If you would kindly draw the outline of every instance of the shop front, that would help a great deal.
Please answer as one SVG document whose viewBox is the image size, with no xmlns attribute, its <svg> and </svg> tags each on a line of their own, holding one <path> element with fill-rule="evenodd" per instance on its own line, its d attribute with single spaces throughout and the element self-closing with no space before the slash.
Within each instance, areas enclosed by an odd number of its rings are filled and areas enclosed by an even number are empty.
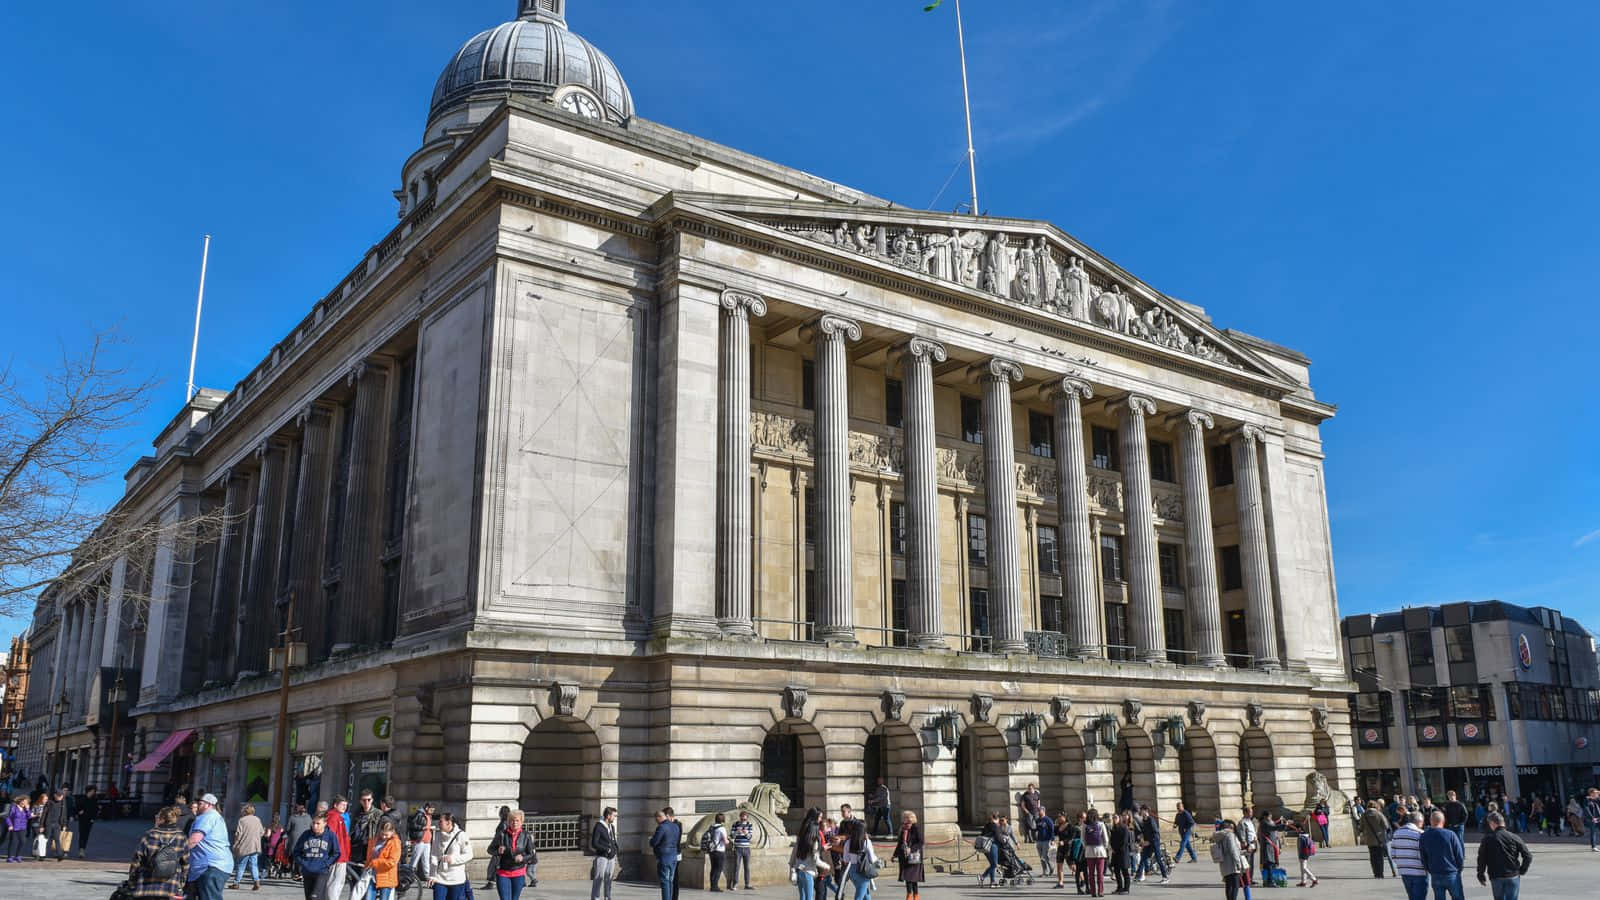
<svg viewBox="0 0 1600 900">
<path fill-rule="evenodd" d="M 1436 803 L 1444 801 L 1448 791 L 1456 791 L 1459 797 L 1469 797 L 1471 786 L 1467 767 L 1430 767 L 1413 769 L 1414 794 L 1419 798 L 1430 798 Z"/>
<path fill-rule="evenodd" d="M 196 744 L 196 769 L 192 797 L 205 793 L 211 793 L 218 797 L 220 804 L 229 803 L 229 786 L 232 773 L 232 760 L 237 748 L 237 734 L 233 728 L 218 732 L 206 730 Z"/>
<path fill-rule="evenodd" d="M 1391 797 L 1403 793 L 1399 769 L 1364 769 L 1357 772 L 1358 793 L 1361 799 L 1368 800 Z"/>
<path fill-rule="evenodd" d="M 246 736 L 245 769 L 241 802 L 260 804 L 268 802 L 271 790 L 274 732 L 271 725 L 251 727 Z"/>
<path fill-rule="evenodd" d="M 346 756 L 345 786 L 351 798 L 358 797 L 362 791 L 370 790 L 374 796 L 380 798 L 388 792 L 389 778 L 389 752 L 393 719 L 387 711 L 353 715 L 345 722 L 343 739 Z"/>
<path fill-rule="evenodd" d="M 322 789 L 324 762 L 326 724 L 320 721 L 292 725 L 287 738 L 287 746 L 291 763 L 292 803 L 304 805 L 308 810 L 314 810 L 318 802 L 324 799 Z"/>
</svg>

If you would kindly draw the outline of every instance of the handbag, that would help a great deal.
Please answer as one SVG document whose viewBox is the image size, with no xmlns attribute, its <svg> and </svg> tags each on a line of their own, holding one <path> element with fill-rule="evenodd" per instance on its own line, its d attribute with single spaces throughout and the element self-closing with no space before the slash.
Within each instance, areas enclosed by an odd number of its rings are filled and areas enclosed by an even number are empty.
<svg viewBox="0 0 1600 900">
<path fill-rule="evenodd" d="M 43 834 L 35 835 L 33 850 L 35 856 L 42 859 L 48 854 L 48 840 Z"/>
<path fill-rule="evenodd" d="M 877 860 L 864 856 L 856 863 L 856 868 L 864 878 L 871 879 L 877 878 L 881 870 L 881 863 Z"/>
<path fill-rule="evenodd" d="M 922 854 L 920 850 L 910 851 L 905 855 L 906 864 L 910 865 L 920 865 L 922 862 Z"/>
<path fill-rule="evenodd" d="M 974 849 L 980 853 L 988 853 L 994 843 L 991 838 L 984 836 L 979 836 L 974 841 Z"/>
</svg>

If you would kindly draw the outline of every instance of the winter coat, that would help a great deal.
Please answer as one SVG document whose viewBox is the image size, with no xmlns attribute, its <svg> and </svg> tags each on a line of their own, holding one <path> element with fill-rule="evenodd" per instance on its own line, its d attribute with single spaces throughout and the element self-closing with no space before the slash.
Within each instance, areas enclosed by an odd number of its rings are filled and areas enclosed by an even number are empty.
<svg viewBox="0 0 1600 900">
<path fill-rule="evenodd" d="M 924 836 L 920 824 L 912 824 L 902 827 L 892 858 L 899 863 L 899 881 L 907 883 L 920 883 L 926 880 L 924 866 L 921 855 L 924 845 Z M 910 860 L 915 853 L 915 862 Z"/>
<path fill-rule="evenodd" d="M 398 866 L 401 854 L 400 839 L 394 835 L 386 839 L 375 836 L 369 848 L 366 862 L 369 871 L 373 873 L 374 878 L 373 885 L 379 889 L 396 887 L 398 883 Z"/>
</svg>

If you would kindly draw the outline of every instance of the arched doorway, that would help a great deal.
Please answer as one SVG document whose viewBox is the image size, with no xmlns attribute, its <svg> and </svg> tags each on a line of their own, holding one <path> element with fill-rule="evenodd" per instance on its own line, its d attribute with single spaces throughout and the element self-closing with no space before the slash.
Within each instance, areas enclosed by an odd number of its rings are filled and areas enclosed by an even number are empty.
<svg viewBox="0 0 1600 900">
<path fill-rule="evenodd" d="M 1064 811 L 1070 816 L 1088 808 L 1089 804 L 1085 747 L 1081 735 L 1069 725 L 1059 725 L 1047 731 L 1039 749 L 1040 788 L 1044 804 L 1051 815 Z"/>
<path fill-rule="evenodd" d="M 873 795 L 879 778 L 883 779 L 889 790 L 892 819 L 888 824 L 888 831 L 893 832 L 898 828 L 899 814 L 905 810 L 912 810 L 923 820 L 923 765 L 924 761 L 922 745 L 917 733 L 903 722 L 887 721 L 879 725 L 867 739 L 864 757 L 864 794 L 867 799 Z"/>
<path fill-rule="evenodd" d="M 1192 726 L 1185 730 L 1183 747 L 1179 752 L 1181 795 L 1186 808 L 1192 812 L 1198 821 L 1209 822 L 1222 816 L 1218 775 L 1218 759 L 1215 743 L 1205 728 Z"/>
<path fill-rule="evenodd" d="M 1341 789 L 1336 751 L 1334 742 L 1326 732 L 1320 729 L 1313 730 L 1315 769 L 1326 778 L 1330 787 L 1334 789 Z"/>
<path fill-rule="evenodd" d="M 973 723 L 961 736 L 956 755 L 958 815 L 961 825 L 977 827 L 987 823 L 989 814 L 996 811 L 1004 813 L 1009 809 L 1009 753 L 1004 737 L 996 727 L 987 723 Z"/>
<path fill-rule="evenodd" d="M 530 815 L 558 815 L 586 813 L 596 809 L 600 802 L 600 743 L 592 729 L 582 720 L 568 715 L 543 719 L 530 732 L 523 748 L 519 785 L 518 804 Z"/>
<path fill-rule="evenodd" d="M 777 784 L 789 800 L 790 817 L 797 823 L 803 820 L 807 807 L 826 803 L 826 777 L 822 738 L 815 726 L 803 720 L 791 719 L 776 723 L 764 738 L 761 757 L 761 782 Z"/>
<path fill-rule="evenodd" d="M 1132 789 L 1133 806 L 1147 805 L 1158 815 L 1163 813 L 1158 802 L 1153 743 L 1149 735 L 1137 726 L 1124 726 L 1118 733 L 1118 744 L 1113 757 L 1113 766 L 1117 781 L 1117 806 L 1120 811 L 1126 804 L 1124 782 L 1131 777 Z"/>
<path fill-rule="evenodd" d="M 1270 739 L 1260 727 L 1253 727 L 1245 731 L 1240 743 L 1240 759 L 1241 793 L 1245 803 L 1257 807 L 1258 811 L 1276 809 L 1282 805 L 1278 789 L 1274 755 Z"/>
</svg>

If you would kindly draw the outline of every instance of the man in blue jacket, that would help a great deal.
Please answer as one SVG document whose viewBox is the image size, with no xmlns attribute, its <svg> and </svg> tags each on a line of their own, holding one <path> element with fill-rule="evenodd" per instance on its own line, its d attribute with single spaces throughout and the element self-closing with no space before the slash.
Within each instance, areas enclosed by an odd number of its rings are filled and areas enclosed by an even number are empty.
<svg viewBox="0 0 1600 900">
<path fill-rule="evenodd" d="M 1418 848 L 1433 887 L 1435 900 L 1444 900 L 1447 896 L 1453 900 L 1465 900 L 1461 876 L 1465 860 L 1464 846 L 1454 831 L 1445 827 L 1445 816 L 1442 811 L 1434 810 L 1429 817 L 1430 826 L 1418 841 Z"/>
<path fill-rule="evenodd" d="M 1183 855 L 1186 850 L 1192 863 L 1197 861 L 1192 842 L 1192 833 L 1196 825 L 1196 819 L 1181 801 L 1177 805 L 1177 811 L 1174 818 L 1174 822 L 1179 832 L 1180 842 L 1174 857 L 1174 863 L 1180 862 Z"/>
<path fill-rule="evenodd" d="M 679 849 L 682 839 L 682 827 L 675 819 L 673 810 L 669 805 L 657 813 L 657 825 L 649 844 L 657 860 L 658 876 L 662 900 L 676 900 L 676 871 L 678 866 L 680 853 Z"/>
</svg>

